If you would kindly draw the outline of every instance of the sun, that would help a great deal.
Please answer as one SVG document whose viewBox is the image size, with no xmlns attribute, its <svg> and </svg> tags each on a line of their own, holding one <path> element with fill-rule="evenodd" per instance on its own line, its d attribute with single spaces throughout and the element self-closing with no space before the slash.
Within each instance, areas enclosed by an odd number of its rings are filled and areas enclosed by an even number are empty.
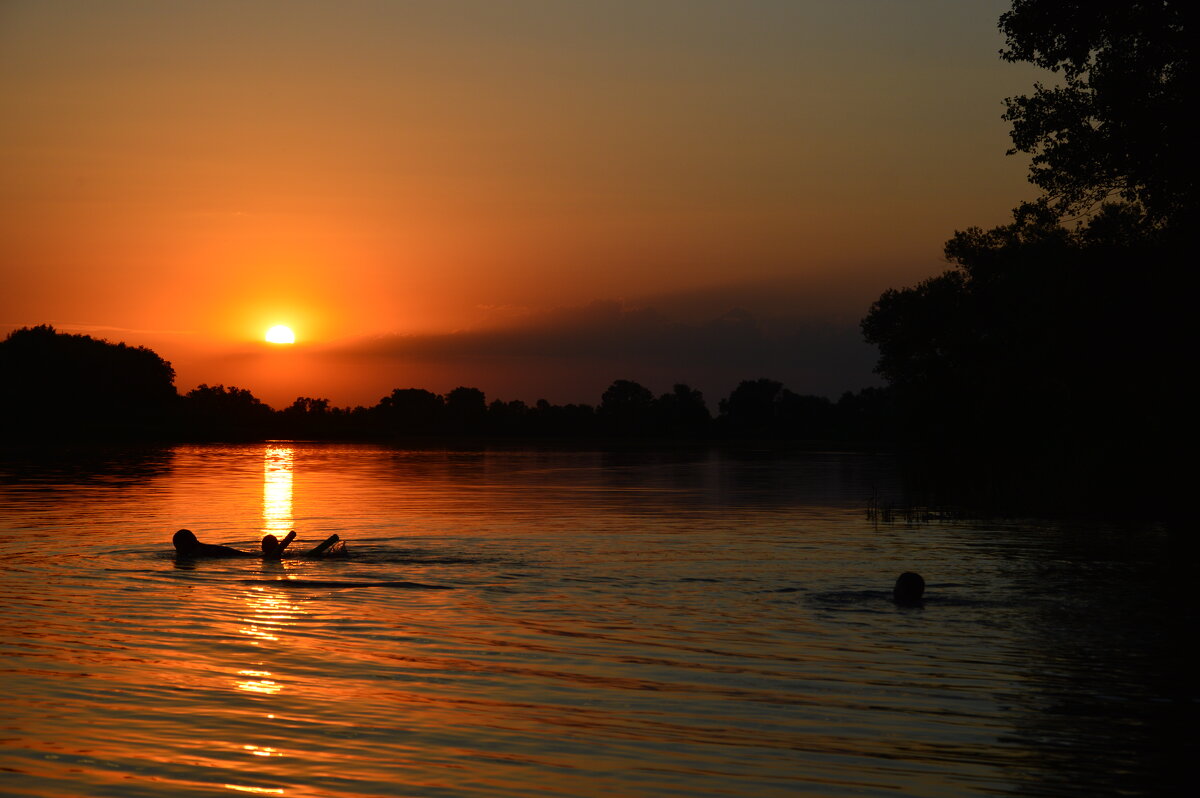
<svg viewBox="0 0 1200 798">
<path fill-rule="evenodd" d="M 270 328 L 265 335 L 265 341 L 277 344 L 293 344 L 295 341 L 295 335 L 291 328 L 284 325 L 277 325 Z"/>
</svg>

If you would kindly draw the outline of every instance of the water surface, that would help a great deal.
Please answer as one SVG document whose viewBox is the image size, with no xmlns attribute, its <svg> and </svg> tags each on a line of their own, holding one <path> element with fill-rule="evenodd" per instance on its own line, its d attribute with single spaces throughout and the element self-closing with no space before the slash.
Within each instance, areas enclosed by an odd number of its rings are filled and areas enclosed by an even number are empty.
<svg viewBox="0 0 1200 798">
<path fill-rule="evenodd" d="M 867 455 L 520 451 L 404 451 L 384 447 L 275 443 L 15 458 L 0 462 L 0 662 L 7 694 L 0 708 L 0 794 L 15 796 L 305 796 L 1036 795 L 1161 794 L 1172 789 L 1195 745 L 1196 689 L 1181 644 L 1194 632 L 1192 606 L 1174 590 L 1167 539 L 1153 530 L 966 522 L 880 523 L 865 512 L 872 497 L 900 496 L 889 461 Z M 334 560 L 176 562 L 169 536 L 186 525 L 203 540 L 252 549 L 263 533 L 297 529 L 300 549 L 336 532 L 349 542 L 350 557 Z M 910 568 L 929 580 L 926 602 L 899 608 L 890 599 L 891 581 Z"/>
</svg>

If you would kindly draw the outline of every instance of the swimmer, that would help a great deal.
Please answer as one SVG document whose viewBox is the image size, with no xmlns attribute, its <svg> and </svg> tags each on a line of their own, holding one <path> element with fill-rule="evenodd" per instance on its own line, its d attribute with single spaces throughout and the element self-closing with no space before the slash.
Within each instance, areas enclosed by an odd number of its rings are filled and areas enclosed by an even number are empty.
<svg viewBox="0 0 1200 798">
<path fill-rule="evenodd" d="M 297 556 L 304 558 L 318 558 L 341 555 L 345 555 L 345 546 L 337 534 L 333 534 L 324 541 L 311 549 Z M 264 537 L 261 542 L 263 560 L 280 560 L 284 550 L 295 539 L 296 533 L 292 530 L 281 543 L 274 535 L 269 534 Z"/>
<path fill-rule="evenodd" d="M 893 591 L 893 599 L 898 604 L 917 604 L 921 601 L 925 588 L 925 581 L 920 574 L 911 571 L 902 573 L 897 579 Z"/>
<path fill-rule="evenodd" d="M 287 534 L 281 543 L 274 534 L 268 534 L 263 537 L 261 543 L 262 556 L 264 560 L 280 560 L 284 551 L 296 537 L 296 532 L 293 530 Z"/>
<path fill-rule="evenodd" d="M 201 543 L 192 531 L 185 529 L 180 529 L 173 535 L 173 543 L 178 557 L 193 558 L 199 557 L 214 558 L 237 558 L 256 557 L 256 554 L 221 545 Z"/>
<path fill-rule="evenodd" d="M 222 545 L 201 543 L 190 530 L 181 529 L 172 536 L 177 558 L 261 558 L 267 561 L 279 561 L 286 549 L 296 537 L 295 531 L 290 531 L 283 541 L 279 541 L 273 534 L 265 535 L 261 542 L 261 553 L 249 552 Z M 345 555 L 345 546 L 337 534 L 333 534 L 320 544 L 298 556 L 306 558 L 320 558 Z"/>
</svg>

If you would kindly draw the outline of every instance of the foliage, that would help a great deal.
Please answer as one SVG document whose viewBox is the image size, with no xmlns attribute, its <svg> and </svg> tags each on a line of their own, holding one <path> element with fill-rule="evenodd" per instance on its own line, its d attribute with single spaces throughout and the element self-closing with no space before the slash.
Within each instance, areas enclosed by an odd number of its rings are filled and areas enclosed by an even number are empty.
<svg viewBox="0 0 1200 798">
<path fill-rule="evenodd" d="M 713 419 L 701 392 L 681 383 L 656 398 L 648 388 L 632 380 L 616 380 L 605 390 L 598 408 L 585 404 L 556 405 L 540 398 L 532 407 L 519 400 L 490 402 L 479 388 L 460 386 L 443 396 L 421 388 L 395 389 L 372 407 L 333 407 L 327 398 L 300 396 L 285 409 L 276 412 L 247 389 L 233 386 L 201 384 L 181 397 L 175 391 L 171 366 L 150 350 L 57 333 L 49 326 L 14 331 L 0 346 L 2 425 L 8 439 L 155 437 L 164 440 L 244 441 L 271 438 L 312 439 L 454 440 L 465 437 L 537 439 L 663 441 L 706 441 L 733 438 L 840 441 L 855 445 L 886 439 L 886 392 L 873 389 L 843 396 L 836 404 L 823 397 L 798 395 L 769 379 L 742 382 L 729 399 L 721 401 L 721 417 Z"/>
<path fill-rule="evenodd" d="M 1168 221 L 1194 207 L 1195 186 L 1194 149 L 1190 109 L 1194 82 L 1192 56 L 1193 41 L 1185 30 L 1186 4 L 1171 0 L 1014 0 L 1011 10 L 1000 17 L 1000 27 L 1008 44 L 1001 57 L 1014 62 L 1029 62 L 1062 76 L 1058 85 L 1035 84 L 1033 94 L 1008 98 L 1005 118 L 1012 123 L 1013 150 L 1032 154 L 1031 181 L 1046 191 L 1060 213 L 1078 213 L 1115 197 L 1142 204 L 1153 221 Z"/>
<path fill-rule="evenodd" d="M 487 414 L 486 395 L 479 389 L 460 386 L 449 392 L 445 398 L 445 409 L 447 428 L 457 434 L 480 434 L 484 430 Z"/>
<path fill-rule="evenodd" d="M 711 415 L 701 392 L 685 384 L 675 384 L 671 393 L 662 394 L 655 402 L 654 411 L 654 427 L 663 434 L 672 437 L 694 437 L 705 433 L 711 423 Z"/>
<path fill-rule="evenodd" d="M 970 501 L 1072 512 L 1087 504 L 1124 498 L 1126 506 L 1168 514 L 1175 483 L 1162 456 L 1182 418 L 1181 368 L 1191 357 L 1184 349 L 1187 293 L 1178 283 L 1190 264 L 1188 237 L 1196 205 L 1191 130 L 1185 108 L 1190 102 L 1192 40 L 1184 32 L 1185 5 L 1163 0 L 1016 0 L 999 23 L 1008 43 L 1002 58 L 1032 63 L 1056 73 L 1059 82 L 1006 101 L 1014 150 L 1032 154 L 1031 180 L 1045 191 L 1043 199 L 1017 208 L 1011 225 L 957 232 L 944 250 L 953 268 L 909 288 L 884 291 L 861 323 L 865 337 L 880 348 L 877 370 L 889 383 L 899 438 L 933 482 Z M 1067 228 L 1062 221 L 1077 213 L 1088 221 Z"/>
<path fill-rule="evenodd" d="M 650 427 L 652 420 L 652 409 L 654 405 L 654 398 L 651 391 L 638 383 L 630 380 L 615 380 L 602 396 L 602 402 L 597 411 L 599 416 L 605 422 L 606 430 L 610 434 L 621 436 L 644 434 Z"/>
<path fill-rule="evenodd" d="M 184 395 L 182 405 L 182 423 L 188 437 L 203 439 L 236 440 L 253 439 L 270 430 L 273 414 L 272 409 L 263 403 L 248 390 L 231 386 L 202 384 Z"/>
<path fill-rule="evenodd" d="M 444 408 L 444 397 L 421 388 L 394 389 L 389 396 L 384 397 L 374 409 L 375 414 L 383 428 L 395 434 L 416 434 L 438 428 L 441 424 Z"/>
<path fill-rule="evenodd" d="M 178 398 L 173 382 L 175 374 L 170 364 L 149 349 L 117 344 L 83 335 L 59 333 L 50 325 L 15 330 L 0 345 L 0 426 L 5 438 L 158 437 L 167 433 Z"/>
<path fill-rule="evenodd" d="M 721 419 L 731 434 L 742 437 L 775 437 L 793 439 L 827 439 L 836 435 L 839 425 L 835 423 L 835 405 L 823 397 L 797 395 L 775 380 L 761 378 L 741 382 L 726 400 L 720 402 Z"/>
<path fill-rule="evenodd" d="M 1147 476 L 1146 463 L 1173 425 L 1170 396 L 1176 393 L 1183 314 L 1170 311 L 1179 304 L 1175 277 L 1182 263 L 1167 243 L 1169 237 L 1134 206 L 1106 205 L 1085 225 L 1066 229 L 1045 204 L 1023 206 L 1015 213 L 1013 223 L 985 231 L 975 227 L 958 233 L 946 245 L 946 256 L 955 267 L 912 288 L 886 291 L 872 306 L 861 326 L 867 339 L 881 350 L 877 370 L 892 386 L 908 447 L 937 458 L 943 471 L 972 476 L 977 482 L 1010 489 L 1016 477 L 1025 483 L 1020 491 L 1085 495 L 1130 477 L 1129 465 L 1136 462 Z"/>
</svg>

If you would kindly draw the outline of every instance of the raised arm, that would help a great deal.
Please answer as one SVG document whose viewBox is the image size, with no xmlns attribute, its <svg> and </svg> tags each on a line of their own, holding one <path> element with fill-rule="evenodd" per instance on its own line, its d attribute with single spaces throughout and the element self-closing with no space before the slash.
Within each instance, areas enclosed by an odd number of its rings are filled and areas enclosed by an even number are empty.
<svg viewBox="0 0 1200 798">
<path fill-rule="evenodd" d="M 302 556 L 309 557 L 318 557 L 325 553 L 330 548 L 340 541 L 338 534 L 332 534 L 323 542 L 307 552 Z"/>
<path fill-rule="evenodd" d="M 280 554 L 295 540 L 296 536 L 295 530 L 291 530 L 279 544 L 279 550 Z"/>
</svg>

